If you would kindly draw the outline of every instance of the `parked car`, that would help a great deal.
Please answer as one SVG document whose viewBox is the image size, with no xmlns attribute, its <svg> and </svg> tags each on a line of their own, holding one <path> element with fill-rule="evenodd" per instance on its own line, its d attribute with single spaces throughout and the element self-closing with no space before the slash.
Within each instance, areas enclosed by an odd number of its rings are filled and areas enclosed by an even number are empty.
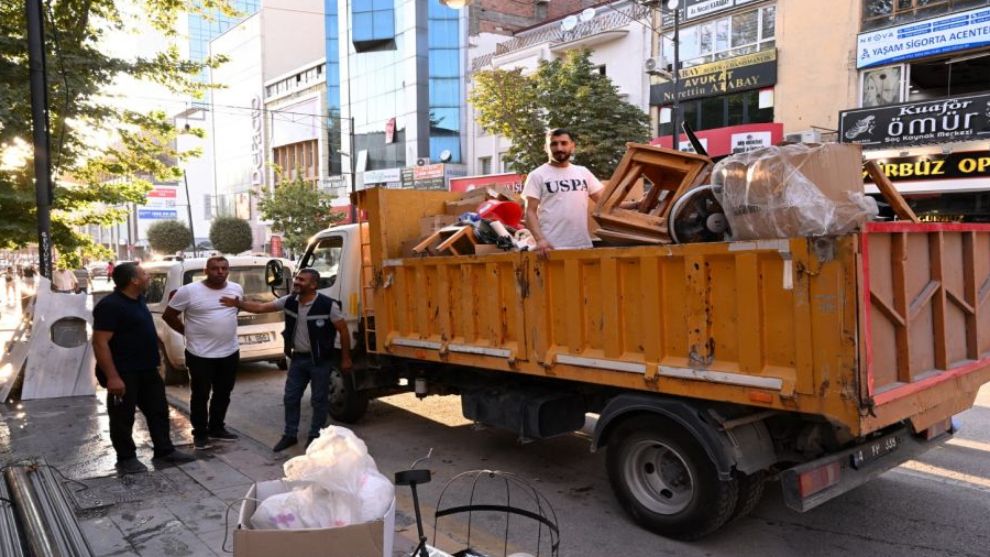
<svg viewBox="0 0 990 557">
<path fill-rule="evenodd" d="M 167 385 L 186 381 L 184 338 L 163 322 L 162 316 L 170 299 L 180 286 L 204 279 L 206 258 L 192 258 L 179 261 L 160 261 L 147 263 L 142 265 L 150 276 L 150 284 L 146 295 L 147 303 L 153 315 L 158 336 L 161 359 L 160 372 Z M 280 334 L 283 328 L 283 315 L 279 312 L 264 314 L 253 314 L 241 312 L 238 316 L 238 326 L 237 333 L 240 344 L 240 358 L 241 362 L 266 361 L 277 364 L 281 370 L 288 369 L 283 349 L 283 341 Z M 240 284 L 244 291 L 245 299 L 265 302 L 275 298 L 265 281 L 265 267 L 269 257 L 230 257 L 230 281 Z M 287 265 L 292 265 L 288 260 L 282 260 Z"/>
</svg>

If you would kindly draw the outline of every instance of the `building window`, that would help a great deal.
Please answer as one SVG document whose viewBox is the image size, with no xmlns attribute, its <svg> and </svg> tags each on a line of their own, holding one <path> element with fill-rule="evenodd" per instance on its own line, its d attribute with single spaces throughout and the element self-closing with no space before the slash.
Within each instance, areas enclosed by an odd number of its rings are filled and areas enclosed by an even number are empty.
<svg viewBox="0 0 990 557">
<path fill-rule="evenodd" d="M 491 157 L 481 157 L 478 159 L 479 165 L 479 174 L 484 175 L 491 173 Z"/>
<path fill-rule="evenodd" d="M 681 102 L 682 120 L 692 127 L 696 131 L 753 123 L 768 123 L 773 121 L 773 107 L 759 108 L 759 90 L 751 90 L 735 94 Z M 660 124 L 658 136 L 672 135 L 672 122 L 667 121 Z"/>
<path fill-rule="evenodd" d="M 679 57 L 682 69 L 732 57 L 775 48 L 775 26 L 776 8 L 774 4 L 765 7 L 735 14 L 708 21 L 697 25 L 682 27 L 679 31 L 680 48 Z M 673 68 L 673 49 L 672 34 L 668 32 L 663 35 L 661 46 L 664 66 Z"/>
<path fill-rule="evenodd" d="M 891 25 L 904 23 L 936 16 L 952 12 L 990 5 L 990 0 L 864 0 L 862 4 L 862 31 L 871 30 Z"/>
<path fill-rule="evenodd" d="M 990 76 L 990 56 L 972 58 L 960 56 L 955 58 L 951 57 L 907 64 L 907 101 L 922 101 L 946 97 L 965 95 L 983 92 L 988 89 L 988 76 Z"/>
<path fill-rule="evenodd" d="M 273 159 L 281 173 L 279 177 L 279 181 L 292 181 L 297 179 L 312 183 L 315 186 L 319 180 L 319 160 L 318 141 L 314 139 L 273 148 Z"/>
<path fill-rule="evenodd" d="M 865 70 L 861 73 L 861 107 L 869 107 L 880 106 L 902 102 L 904 95 L 904 88 L 906 73 L 904 64 Z"/>
<path fill-rule="evenodd" d="M 395 33 L 395 17 L 394 0 L 352 0 L 351 7 L 352 29 L 352 42 L 358 52 L 373 50 L 388 44 L 393 44 Z"/>
</svg>

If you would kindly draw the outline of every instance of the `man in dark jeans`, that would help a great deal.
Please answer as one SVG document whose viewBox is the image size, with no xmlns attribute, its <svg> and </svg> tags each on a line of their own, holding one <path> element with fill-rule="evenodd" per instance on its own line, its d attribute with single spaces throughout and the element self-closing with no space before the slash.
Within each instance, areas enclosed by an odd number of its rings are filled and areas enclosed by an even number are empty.
<svg viewBox="0 0 990 557">
<path fill-rule="evenodd" d="M 267 303 L 247 301 L 239 297 L 225 297 L 220 300 L 224 305 L 254 313 L 284 311 L 286 326 L 283 333 L 286 354 L 291 360 L 284 391 L 285 423 L 283 436 L 272 450 L 278 452 L 297 444 L 301 409 L 301 400 L 307 385 L 311 383 L 311 402 L 313 413 L 306 447 L 319 436 L 320 429 L 324 427 L 328 416 L 332 360 L 335 352 L 335 335 L 340 334 L 341 371 L 347 372 L 352 368 L 350 353 L 350 336 L 345 318 L 339 307 L 339 303 L 318 292 L 320 273 L 313 269 L 301 269 L 294 278 L 292 294 Z"/>
<path fill-rule="evenodd" d="M 180 463 L 194 460 L 193 456 L 175 449 L 170 439 L 169 428 L 169 412 L 166 400 L 164 384 L 158 372 L 159 358 L 155 325 L 143 297 L 149 283 L 148 274 L 135 263 L 125 263 L 116 268 L 112 278 L 117 288 L 95 305 L 92 343 L 97 362 L 97 377 L 108 392 L 107 401 L 111 441 L 117 455 L 117 468 L 124 473 L 147 471 L 147 467 L 136 457 L 136 448 L 132 437 L 135 409 L 139 408 L 144 415 L 154 447 L 154 459 L 161 462 Z"/>
<path fill-rule="evenodd" d="M 209 449 L 212 441 L 234 441 L 238 436 L 225 429 L 225 418 L 239 363 L 239 345 L 237 335 L 237 309 L 224 306 L 220 301 L 222 297 L 244 297 L 241 285 L 228 281 L 229 263 L 225 257 L 210 257 L 205 264 L 206 279 L 181 286 L 175 293 L 163 314 L 163 320 L 174 330 L 185 336 L 186 345 L 185 358 L 190 377 L 190 405 L 195 449 Z M 179 318 L 180 313 L 184 313 L 184 320 Z"/>
</svg>

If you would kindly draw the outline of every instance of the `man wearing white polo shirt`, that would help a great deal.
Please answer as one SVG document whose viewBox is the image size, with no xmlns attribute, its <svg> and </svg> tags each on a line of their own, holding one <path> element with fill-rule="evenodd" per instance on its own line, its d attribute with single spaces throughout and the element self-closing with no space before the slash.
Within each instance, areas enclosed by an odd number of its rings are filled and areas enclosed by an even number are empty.
<svg viewBox="0 0 990 557">
<path fill-rule="evenodd" d="M 225 257 L 220 256 L 207 259 L 204 280 L 184 285 L 176 291 L 163 315 L 163 320 L 173 329 L 186 337 L 186 364 L 190 377 L 190 419 L 193 427 L 194 447 L 199 450 L 211 447 L 211 440 L 234 441 L 238 437 L 225 429 L 225 418 L 234 385 L 239 362 L 239 346 L 237 336 L 237 308 L 224 307 L 219 300 L 223 297 L 243 297 L 242 286 L 227 280 L 229 273 L 229 262 Z M 180 313 L 184 313 L 184 319 L 179 318 Z"/>
</svg>

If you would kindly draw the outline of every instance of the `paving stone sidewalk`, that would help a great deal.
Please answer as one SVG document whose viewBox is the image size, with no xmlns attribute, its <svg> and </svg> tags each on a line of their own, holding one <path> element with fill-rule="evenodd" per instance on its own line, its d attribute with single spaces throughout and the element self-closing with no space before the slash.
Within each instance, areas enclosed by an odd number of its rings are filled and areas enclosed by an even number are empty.
<svg viewBox="0 0 990 557">
<path fill-rule="evenodd" d="M 42 456 L 71 481 L 65 483 L 66 490 L 75 501 L 79 523 L 97 556 L 198 556 L 225 555 L 222 546 L 225 534 L 236 526 L 239 501 L 253 482 L 281 477 L 284 459 L 248 437 L 233 443 L 219 443 L 213 449 L 197 452 L 199 460 L 184 465 L 155 467 L 150 441 L 140 413 L 134 430 L 140 458 L 151 472 L 120 476 L 114 468 L 115 456 L 109 440 L 106 406 L 99 397 L 68 398 L 8 403 L 0 407 L 0 461 L 9 463 L 25 458 Z M 173 409 L 171 413 L 173 439 L 179 448 L 192 451 L 187 417 Z M 226 549 L 233 548 L 231 537 Z"/>
</svg>

